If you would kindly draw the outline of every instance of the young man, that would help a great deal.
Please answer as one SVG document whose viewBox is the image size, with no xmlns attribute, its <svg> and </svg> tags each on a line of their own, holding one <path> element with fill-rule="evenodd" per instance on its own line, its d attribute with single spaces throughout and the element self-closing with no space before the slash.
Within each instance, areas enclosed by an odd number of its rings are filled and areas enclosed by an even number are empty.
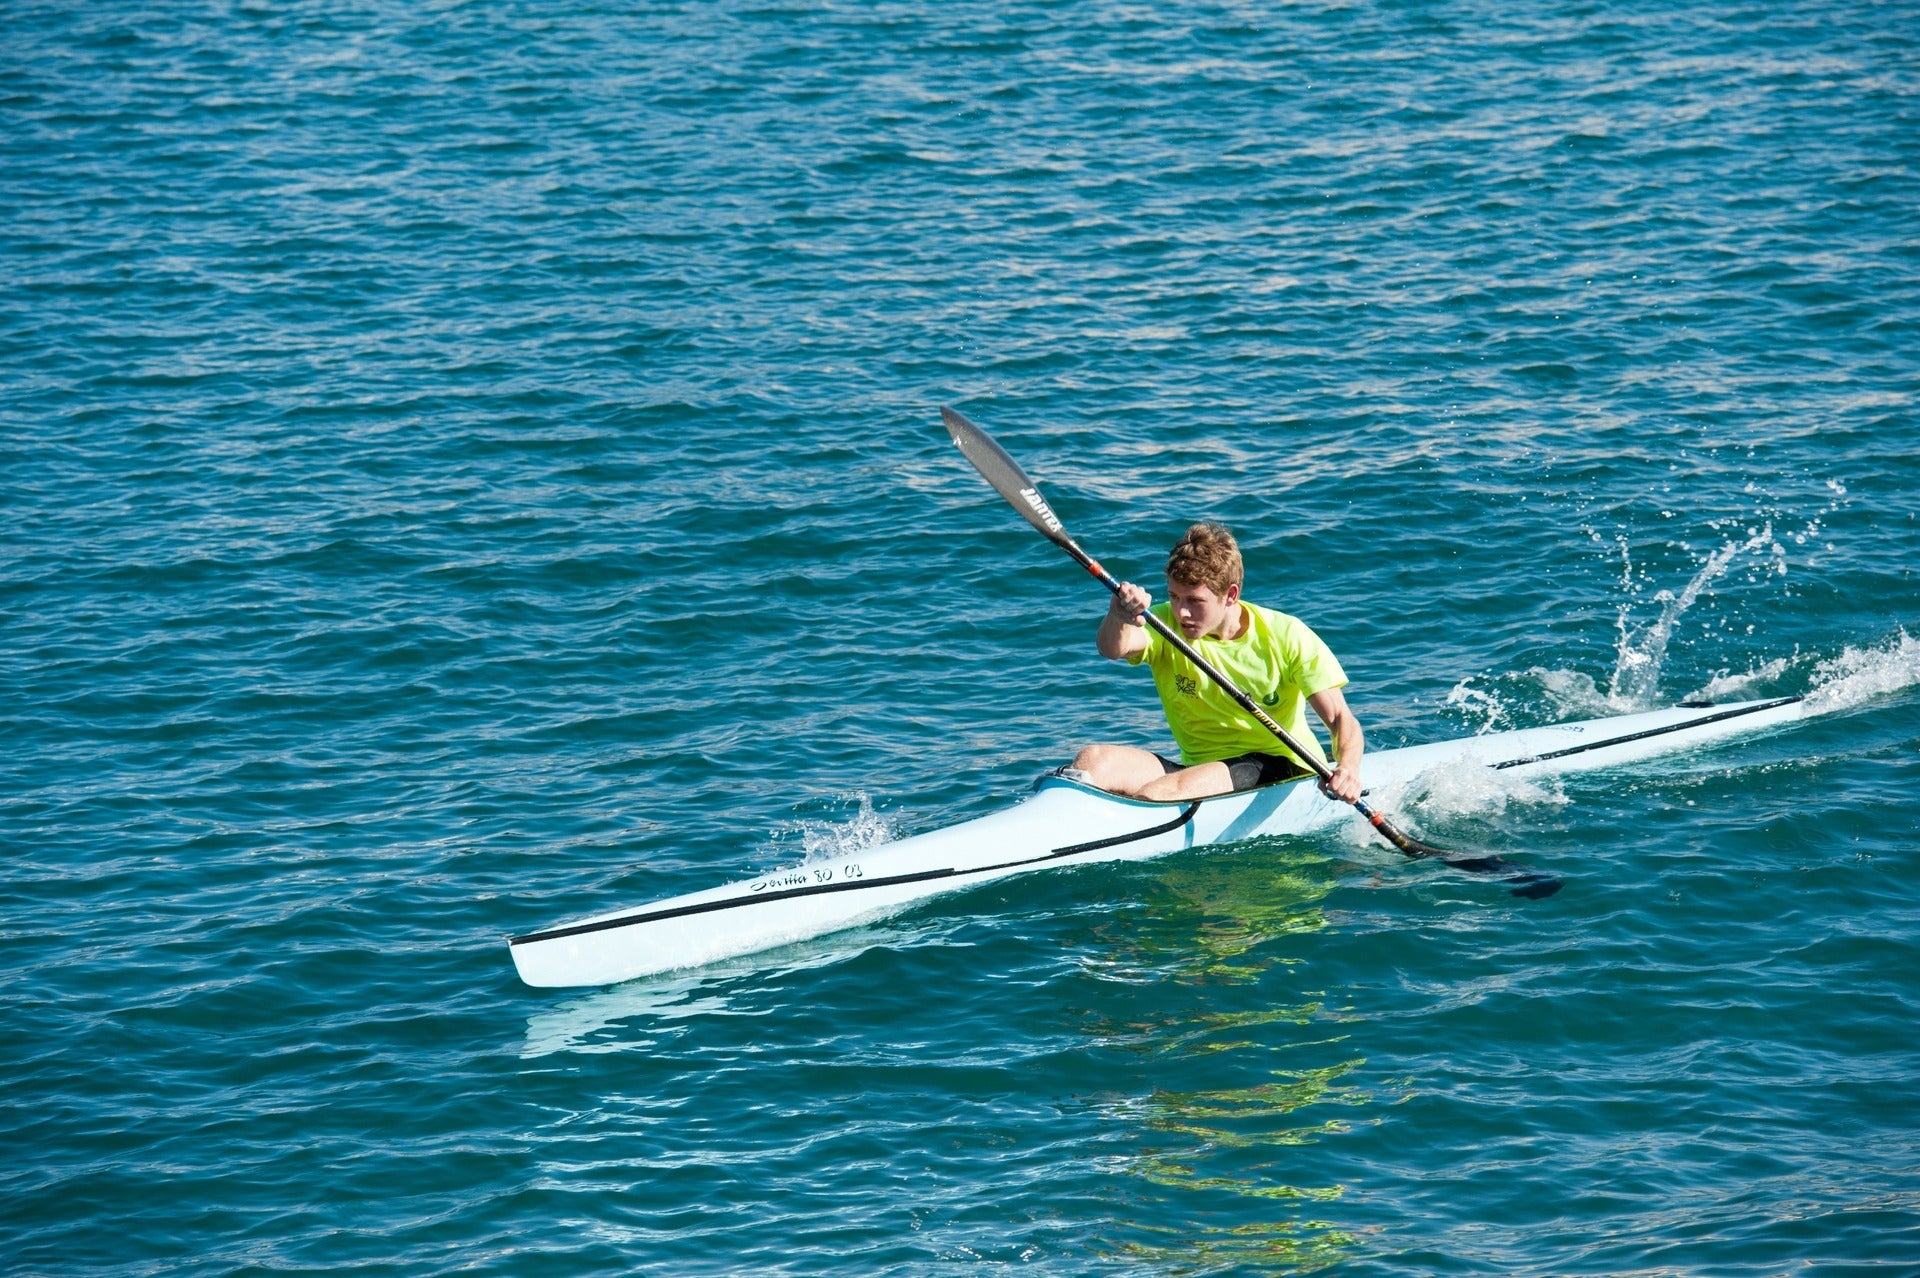
<svg viewBox="0 0 1920 1278">
<path fill-rule="evenodd" d="M 1198 522 L 1174 545 L 1166 569 L 1169 599 L 1154 610 L 1197 651 L 1251 697 L 1301 744 L 1317 751 L 1320 744 L 1307 725 L 1303 708 L 1309 704 L 1327 727 L 1333 743 L 1335 771 L 1322 788 L 1348 803 L 1362 797 L 1359 769 L 1365 738 L 1341 691 L 1348 680 L 1334 655 L 1312 630 L 1296 618 L 1242 601 L 1243 567 L 1237 544 L 1227 528 Z M 1101 789 L 1145 799 L 1188 799 L 1223 793 L 1312 772 L 1195 665 L 1140 619 L 1151 603 L 1147 590 L 1123 582 L 1098 630 L 1096 640 L 1101 655 L 1150 667 L 1181 756 L 1178 762 L 1137 747 L 1109 744 L 1087 746 L 1072 764 Z"/>
</svg>

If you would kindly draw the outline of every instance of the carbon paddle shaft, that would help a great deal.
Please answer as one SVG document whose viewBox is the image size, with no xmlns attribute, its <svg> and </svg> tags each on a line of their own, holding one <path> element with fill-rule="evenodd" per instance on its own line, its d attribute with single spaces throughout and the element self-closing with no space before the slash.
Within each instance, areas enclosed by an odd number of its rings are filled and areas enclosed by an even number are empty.
<svg viewBox="0 0 1920 1278">
<path fill-rule="evenodd" d="M 942 421 L 955 443 L 991 486 L 1040 532 L 1069 555 L 1117 596 L 1122 584 L 1073 540 L 1030 476 L 988 433 L 956 410 L 942 406 Z M 1409 836 L 1383 814 L 1361 799 L 1350 802 L 1396 849 L 1413 858 L 1440 858 L 1455 868 L 1478 872 L 1511 873 L 1514 894 L 1531 897 L 1547 896 L 1561 887 L 1559 880 L 1524 869 L 1495 856 L 1458 857 Z M 1141 619 L 1205 673 L 1241 707 L 1325 781 L 1331 777 L 1332 769 L 1266 714 L 1255 701 L 1201 655 L 1179 633 L 1150 611 Z"/>
</svg>

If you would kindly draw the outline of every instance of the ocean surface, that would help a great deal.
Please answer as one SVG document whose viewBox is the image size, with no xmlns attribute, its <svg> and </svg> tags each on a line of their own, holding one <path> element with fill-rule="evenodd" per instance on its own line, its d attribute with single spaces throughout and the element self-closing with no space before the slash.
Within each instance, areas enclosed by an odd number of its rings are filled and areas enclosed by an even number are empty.
<svg viewBox="0 0 1920 1278">
<path fill-rule="evenodd" d="M 175 0 L 140 7 L 14 0 L 0 31 L 0 1190 L 0 1270 L 11 1274 L 1282 1275 L 1856 1276 L 1920 1274 L 1920 15 L 1899 1 L 1141 4 Z M 1151 681 L 1092 652 L 1105 593 L 995 498 L 939 427 L 947 402 L 995 432 L 1104 563 L 1153 587 L 1171 540 L 1202 516 L 1241 534 L 1252 599 L 1302 616 L 1334 646 L 1375 750 L 1708 698 L 1811 693 L 1821 713 L 1791 728 L 1609 774 L 1409 789 L 1393 810 L 1420 837 L 1560 874 L 1566 890 L 1536 902 L 1386 848 L 1362 824 L 982 886 L 807 944 L 606 989 L 531 990 L 515 978 L 506 937 L 992 813 L 1089 740 L 1168 744 Z"/>
</svg>

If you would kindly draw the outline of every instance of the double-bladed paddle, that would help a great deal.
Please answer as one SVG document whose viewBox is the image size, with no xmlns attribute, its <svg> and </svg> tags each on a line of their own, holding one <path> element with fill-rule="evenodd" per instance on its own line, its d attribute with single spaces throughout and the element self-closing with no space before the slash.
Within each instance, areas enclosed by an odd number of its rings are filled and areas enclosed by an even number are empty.
<svg viewBox="0 0 1920 1278">
<path fill-rule="evenodd" d="M 946 429 L 965 456 L 997 492 L 1038 530 L 1115 594 L 1123 585 L 1075 542 L 1025 471 L 988 433 L 950 406 L 940 410 Z M 1515 895 L 1531 898 L 1547 897 L 1563 886 L 1557 878 L 1524 868 L 1495 855 L 1460 857 L 1412 838 L 1361 798 L 1351 803 L 1395 848 L 1412 858 L 1438 858 L 1457 870 L 1502 875 Z M 1333 770 L 1265 713 L 1261 707 L 1152 611 L 1142 614 L 1142 620 L 1211 678 L 1235 702 L 1326 781 Z"/>
</svg>

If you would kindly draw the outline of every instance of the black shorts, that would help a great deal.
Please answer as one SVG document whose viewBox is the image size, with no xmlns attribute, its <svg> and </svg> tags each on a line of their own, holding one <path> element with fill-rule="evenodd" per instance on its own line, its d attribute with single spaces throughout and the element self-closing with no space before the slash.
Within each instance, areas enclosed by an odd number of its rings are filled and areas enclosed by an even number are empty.
<svg viewBox="0 0 1920 1278">
<path fill-rule="evenodd" d="M 1311 770 L 1303 767 L 1289 757 L 1260 753 L 1249 753 L 1222 761 L 1229 767 L 1232 790 L 1237 791 L 1250 789 L 1312 774 Z M 1165 756 L 1156 754 L 1167 774 L 1183 770 L 1187 766 Z"/>
</svg>

